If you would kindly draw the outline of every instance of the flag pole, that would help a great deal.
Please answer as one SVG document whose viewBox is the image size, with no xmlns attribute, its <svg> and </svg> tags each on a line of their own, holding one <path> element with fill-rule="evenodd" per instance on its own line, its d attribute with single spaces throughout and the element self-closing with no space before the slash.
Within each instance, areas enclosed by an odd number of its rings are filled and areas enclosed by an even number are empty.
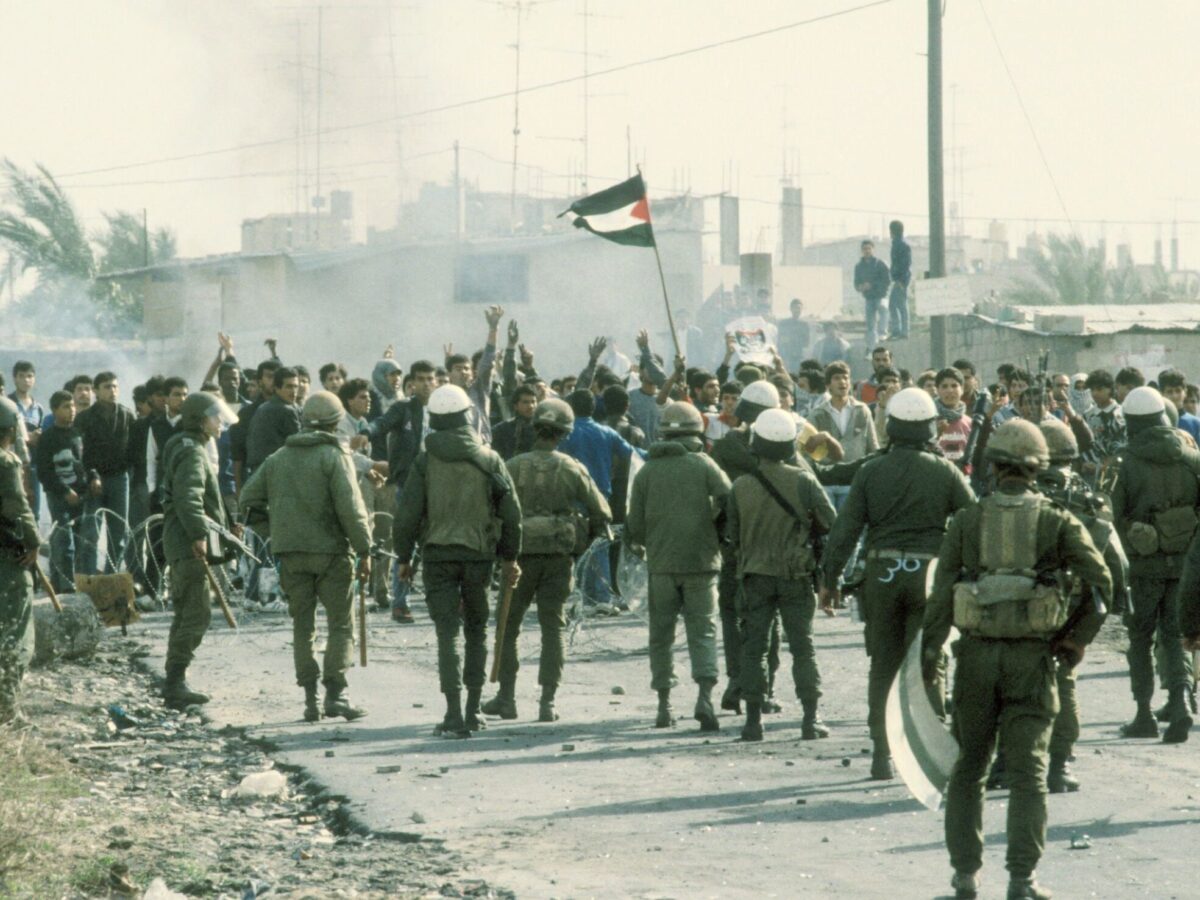
<svg viewBox="0 0 1200 900">
<path fill-rule="evenodd" d="M 676 330 L 669 300 L 661 258 L 657 244 L 657 239 L 653 238 L 652 244 L 661 286 L 670 331 L 677 358 L 683 356 Z M 639 165 L 636 169 L 641 176 L 641 170 Z M 651 223 L 651 232 L 653 236 L 653 227 Z"/>
</svg>

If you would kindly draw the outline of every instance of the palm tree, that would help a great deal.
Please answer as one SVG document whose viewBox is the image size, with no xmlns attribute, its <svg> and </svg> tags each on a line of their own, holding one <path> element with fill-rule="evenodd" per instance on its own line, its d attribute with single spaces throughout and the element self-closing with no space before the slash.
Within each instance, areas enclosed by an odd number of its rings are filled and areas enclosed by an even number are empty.
<svg viewBox="0 0 1200 900">
<path fill-rule="evenodd" d="M 72 204 L 48 170 L 38 163 L 35 173 L 24 170 L 6 158 L 1 167 L 8 182 L 7 207 L 0 210 L 0 239 L 20 272 L 36 269 L 39 285 L 64 279 L 91 280 L 95 271 L 95 261 L 82 224 Z"/>
<path fill-rule="evenodd" d="M 1022 279 L 1007 294 L 1013 302 L 1031 305 L 1106 303 L 1112 295 L 1104 261 L 1096 251 L 1085 246 L 1078 236 L 1064 237 L 1051 233 L 1046 240 L 1046 251 L 1032 260 L 1037 280 Z"/>
</svg>

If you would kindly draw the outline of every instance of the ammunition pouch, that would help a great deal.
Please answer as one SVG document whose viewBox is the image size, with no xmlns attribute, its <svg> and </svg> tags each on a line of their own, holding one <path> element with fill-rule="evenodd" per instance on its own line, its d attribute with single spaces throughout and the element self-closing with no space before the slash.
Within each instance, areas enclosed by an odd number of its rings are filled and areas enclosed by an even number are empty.
<svg viewBox="0 0 1200 900">
<path fill-rule="evenodd" d="M 1021 573 L 996 572 L 984 574 L 978 581 L 956 584 L 954 592 L 954 623 L 963 632 L 987 638 L 1016 639 L 1048 639 L 1066 623 L 1068 615 L 1068 603 L 1059 587 L 1037 582 L 1034 577 Z"/>
<path fill-rule="evenodd" d="M 578 555 L 579 531 L 575 517 L 563 515 L 533 515 L 522 519 L 522 554 L 545 555 Z"/>
<path fill-rule="evenodd" d="M 1152 522 L 1158 538 L 1158 552 L 1165 554 L 1179 554 L 1186 551 L 1197 528 L 1198 520 L 1196 509 L 1190 505 L 1169 508 L 1152 514 Z"/>
</svg>

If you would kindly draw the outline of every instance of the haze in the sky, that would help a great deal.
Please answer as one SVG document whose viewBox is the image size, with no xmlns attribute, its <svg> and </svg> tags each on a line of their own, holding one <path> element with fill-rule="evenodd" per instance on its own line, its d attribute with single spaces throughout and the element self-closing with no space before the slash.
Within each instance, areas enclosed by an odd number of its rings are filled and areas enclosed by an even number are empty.
<svg viewBox="0 0 1200 900">
<path fill-rule="evenodd" d="M 422 181 L 448 181 L 458 140 L 463 177 L 490 191 L 511 189 L 517 0 L 347 0 L 322 6 L 318 67 L 318 6 L 289 0 L 238 0 L 27 3 L 1 0 L 8 89 L 0 94 L 4 154 L 23 166 L 41 161 L 62 179 L 91 227 L 106 209 L 147 209 L 150 226 L 174 227 L 185 256 L 237 250 L 242 219 L 295 209 L 317 190 L 318 74 L 320 83 L 320 188 L 354 191 L 357 235 L 393 224 L 398 200 L 415 196 Z M 947 0 L 944 23 L 948 200 L 958 203 L 966 232 L 983 235 L 991 217 L 1005 221 L 1014 244 L 1030 229 L 1068 231 L 1068 216 L 1085 239 L 1133 244 L 1135 260 L 1148 262 L 1156 235 L 1168 240 L 1177 217 L 1184 264 L 1200 265 L 1200 172 L 1194 163 L 1200 90 L 1193 0 L 1139 4 L 1101 0 Z M 731 190 L 742 196 L 742 248 L 772 250 L 777 240 L 779 186 L 784 176 L 805 189 L 807 241 L 880 231 L 886 218 L 902 216 L 916 235 L 927 230 L 925 91 L 926 0 L 890 0 L 856 12 L 588 79 L 587 184 L 593 191 L 627 175 L 627 153 L 642 165 L 654 196 L 690 189 L 696 196 Z M 528 87 L 656 57 L 869 4 L 867 0 L 525 0 L 521 5 L 520 81 Z M 584 193 L 584 83 L 577 81 L 521 95 L 517 190 L 559 197 Z M 426 110 L 498 94 L 507 96 L 440 112 Z"/>
</svg>

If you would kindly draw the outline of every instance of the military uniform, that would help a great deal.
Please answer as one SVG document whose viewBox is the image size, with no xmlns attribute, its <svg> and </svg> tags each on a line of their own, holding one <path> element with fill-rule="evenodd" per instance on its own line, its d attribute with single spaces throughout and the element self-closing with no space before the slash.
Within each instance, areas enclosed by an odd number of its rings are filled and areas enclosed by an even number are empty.
<svg viewBox="0 0 1200 900">
<path fill-rule="evenodd" d="M 193 549 L 194 542 L 205 540 L 209 561 L 220 561 L 219 545 L 213 536 L 210 523 L 227 524 L 217 474 L 204 447 L 209 439 L 200 428 L 197 419 L 186 415 L 181 423 L 183 430 L 171 437 L 164 448 L 162 457 L 163 551 L 169 567 L 173 617 L 169 632 L 166 659 L 167 684 L 165 694 L 169 704 L 182 705 L 188 700 L 202 702 L 193 691 L 185 698 L 181 689 L 186 671 L 210 624 L 213 599 L 205 572 L 205 560 L 196 556 Z"/>
<path fill-rule="evenodd" d="M 21 461 L 12 450 L 0 449 L 0 725 L 15 716 L 20 683 L 33 654 L 34 632 L 32 617 L 33 586 L 30 570 L 20 564 L 20 558 L 40 545 L 40 536 L 24 490 Z"/>
<path fill-rule="evenodd" d="M 1200 498 L 1200 453 L 1186 444 L 1177 429 L 1164 425 L 1136 430 L 1131 424 L 1131 436 L 1120 466 L 1113 498 L 1114 522 L 1130 560 L 1131 611 L 1124 617 L 1130 639 L 1128 655 L 1132 691 L 1139 716 L 1124 729 L 1128 737 L 1152 737 L 1158 733 L 1152 717 L 1147 718 L 1154 687 L 1152 643 L 1157 639 L 1162 657 L 1162 676 L 1175 706 L 1168 716 L 1174 719 L 1165 739 L 1174 742 L 1186 740 L 1191 721 L 1186 709 L 1191 686 L 1180 641 L 1178 588 L 1183 571 L 1186 550 L 1195 532 Z"/>
<path fill-rule="evenodd" d="M 836 514 L 825 492 L 810 471 L 783 462 L 763 459 L 755 474 L 742 475 L 734 482 L 728 505 L 727 532 L 737 558 L 737 574 L 741 584 L 741 618 L 744 626 L 740 683 L 742 695 L 752 709 L 763 702 L 769 688 L 768 656 L 774 622 L 780 618 L 792 654 L 795 691 L 804 709 L 805 737 L 819 737 L 816 715 L 821 681 L 812 640 L 812 623 L 816 605 L 811 576 L 816 562 L 810 541 L 831 529 Z M 744 736 L 753 740 L 761 738 L 761 728 L 750 728 Z M 774 487 L 774 495 L 765 487 L 763 481 Z M 789 504 L 786 509 L 777 497 Z"/>
<path fill-rule="evenodd" d="M 521 576 L 513 594 L 503 636 L 499 674 L 501 701 L 493 709 L 485 706 L 483 711 L 507 718 L 516 718 L 514 693 L 519 664 L 517 652 L 520 629 L 529 605 L 536 603 L 541 640 L 538 682 L 542 689 L 542 720 L 554 720 L 553 701 L 562 677 L 564 655 L 565 603 L 572 589 L 577 527 L 585 527 L 590 541 L 606 532 L 611 518 L 609 506 L 582 464 L 561 452 L 537 449 L 510 459 L 507 464 L 522 509 L 522 551 L 519 560 Z M 581 510 L 586 510 L 586 525 L 575 520 L 582 517 Z"/>
<path fill-rule="evenodd" d="M 696 710 L 703 730 L 715 730 L 718 725 L 708 697 L 717 679 L 716 642 L 716 584 L 721 558 L 717 518 L 722 515 L 731 484 L 723 472 L 703 451 L 700 418 L 694 407 L 677 403 L 665 409 L 660 433 L 669 435 L 674 416 L 695 414 L 696 432 L 656 443 L 651 447 L 648 460 L 634 478 L 624 533 L 631 544 L 645 547 L 649 574 L 649 645 L 652 688 L 660 694 L 658 725 L 667 727 L 673 722 L 668 693 L 674 685 L 673 648 L 677 618 L 683 613 L 693 678 L 701 688 Z"/>
<path fill-rule="evenodd" d="M 866 527 L 866 563 L 862 597 L 866 651 L 870 659 L 868 682 L 868 724 L 875 749 L 874 778 L 891 778 L 885 712 L 888 691 L 910 644 L 920 627 L 925 608 L 927 572 L 930 561 L 937 557 L 947 518 L 973 501 L 973 494 L 967 481 L 955 465 L 934 452 L 899 443 L 894 438 L 888 451 L 865 462 L 855 473 L 848 496 L 829 537 L 823 561 L 824 584 L 832 590 Z M 929 692 L 936 709 L 943 708 L 941 684 Z"/>
<path fill-rule="evenodd" d="M 352 664 L 354 643 L 353 608 L 353 555 L 365 560 L 371 549 L 371 523 L 362 498 L 350 452 L 342 446 L 336 434 L 322 430 L 306 430 L 292 436 L 256 470 L 241 492 L 242 507 L 269 509 L 272 549 L 280 567 L 280 585 L 286 595 L 293 622 L 293 652 L 297 684 L 304 688 L 309 702 L 305 717 L 316 719 L 316 684 L 320 679 L 326 687 L 326 714 L 355 718 L 363 712 L 350 706 L 345 696 L 347 671 Z M 314 653 L 317 603 L 325 609 L 328 629 L 322 670 Z M 305 405 L 306 426 L 318 397 L 314 394 Z M 332 395 L 320 392 L 326 403 Z"/>
<path fill-rule="evenodd" d="M 983 852 L 982 814 L 986 777 L 997 740 L 1005 747 L 1010 795 L 1007 820 L 1008 900 L 1044 900 L 1050 896 L 1037 885 L 1035 871 L 1043 850 L 1046 830 L 1047 752 L 1052 723 L 1059 707 L 1056 673 L 1056 653 L 1074 664 L 1103 621 L 1103 610 L 1111 600 L 1112 584 L 1107 565 L 1080 521 L 1034 490 L 1033 478 L 1048 462 L 1047 442 L 1031 422 L 1015 419 L 999 427 L 985 454 L 997 464 L 997 492 L 955 514 L 942 543 L 934 584 L 924 615 L 921 657 L 927 684 L 937 678 L 936 669 L 952 624 L 962 633 L 956 644 L 953 731 L 960 748 L 946 791 L 945 837 L 955 875 L 952 883 L 958 898 L 976 897 Z M 1091 588 L 1099 603 L 1085 604 L 1069 617 L 1064 570 L 1068 569 Z"/>
<path fill-rule="evenodd" d="M 399 564 L 408 564 L 420 539 L 426 602 L 437 632 L 439 681 L 449 709 L 439 733 L 463 735 L 463 714 L 453 717 L 464 684 L 468 692 L 466 723 L 473 731 L 484 726 L 479 714 L 479 699 L 486 677 L 486 632 L 489 607 L 487 594 L 494 560 L 516 561 L 521 547 L 521 511 L 509 473 L 498 454 L 482 445 L 476 432 L 466 424 L 430 433 L 410 472 L 402 492 L 392 533 Z M 431 396 L 431 422 L 437 430 L 440 414 Z M 459 653 L 457 643 L 460 630 L 464 637 L 465 655 Z"/>
</svg>

